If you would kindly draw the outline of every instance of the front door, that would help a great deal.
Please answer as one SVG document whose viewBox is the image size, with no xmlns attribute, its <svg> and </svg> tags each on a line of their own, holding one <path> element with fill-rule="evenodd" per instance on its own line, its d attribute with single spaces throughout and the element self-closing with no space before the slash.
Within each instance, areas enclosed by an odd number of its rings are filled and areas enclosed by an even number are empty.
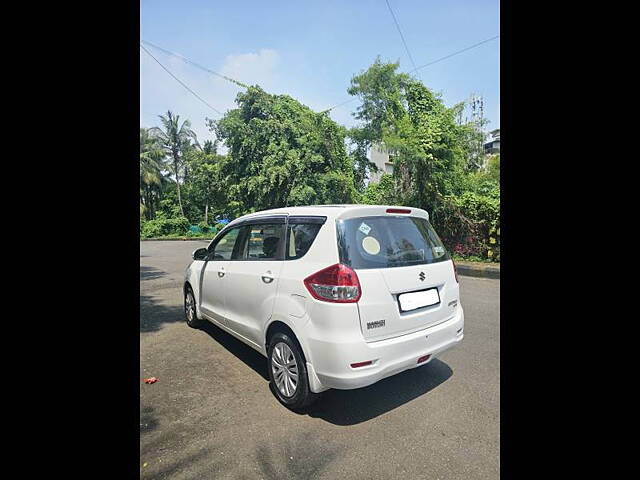
<svg viewBox="0 0 640 480">
<path fill-rule="evenodd" d="M 231 229 L 210 246 L 207 260 L 201 274 L 201 280 L 200 293 L 201 301 L 200 308 L 207 315 L 220 323 L 225 324 L 226 311 L 225 306 L 225 294 L 227 286 L 227 278 L 226 274 L 229 266 L 237 256 L 239 235 L 242 227 Z"/>
<path fill-rule="evenodd" d="M 230 262 L 225 275 L 226 283 L 225 289 L 226 293 L 225 299 L 227 326 L 239 335 L 257 346 L 261 344 L 264 325 L 271 316 L 278 286 L 278 282 L 283 263 L 282 258 L 284 251 L 284 217 L 280 222 L 245 225 L 245 230 L 241 235 L 241 251 L 237 261 Z"/>
</svg>

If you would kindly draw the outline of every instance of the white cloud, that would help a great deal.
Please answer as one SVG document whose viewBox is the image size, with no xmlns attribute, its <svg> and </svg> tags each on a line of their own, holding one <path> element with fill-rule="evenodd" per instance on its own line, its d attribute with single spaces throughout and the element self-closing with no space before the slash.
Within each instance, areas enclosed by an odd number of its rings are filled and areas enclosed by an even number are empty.
<svg viewBox="0 0 640 480">
<path fill-rule="evenodd" d="M 257 84 L 266 90 L 271 89 L 276 86 L 277 78 L 276 70 L 279 64 L 280 56 L 277 51 L 270 49 L 260 49 L 258 53 L 249 53 L 227 56 L 221 72 L 222 74 L 246 84 L 254 85 Z"/>
</svg>

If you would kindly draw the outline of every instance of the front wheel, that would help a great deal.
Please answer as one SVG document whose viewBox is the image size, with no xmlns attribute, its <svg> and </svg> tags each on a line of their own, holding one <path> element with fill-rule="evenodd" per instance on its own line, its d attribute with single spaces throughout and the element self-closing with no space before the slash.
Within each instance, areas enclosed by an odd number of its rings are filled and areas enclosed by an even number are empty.
<svg viewBox="0 0 640 480">
<path fill-rule="evenodd" d="M 185 317 L 187 325 L 193 328 L 199 328 L 203 322 L 197 318 L 195 298 L 192 290 L 190 286 L 185 287 L 184 303 Z"/>
<path fill-rule="evenodd" d="M 271 339 L 268 350 L 268 355 L 270 386 L 275 396 L 283 405 L 292 410 L 301 410 L 312 404 L 320 396 L 310 390 L 308 375 L 305 362 L 298 342 L 285 333 L 276 333 Z"/>
</svg>

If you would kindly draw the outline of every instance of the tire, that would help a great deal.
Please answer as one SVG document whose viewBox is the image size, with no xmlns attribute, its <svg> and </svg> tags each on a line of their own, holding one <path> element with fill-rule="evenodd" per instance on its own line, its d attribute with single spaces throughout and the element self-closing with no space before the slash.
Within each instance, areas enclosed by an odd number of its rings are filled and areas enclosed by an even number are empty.
<svg viewBox="0 0 640 480">
<path fill-rule="evenodd" d="M 202 325 L 202 321 L 197 318 L 197 314 L 195 304 L 195 297 L 192 290 L 190 286 L 187 285 L 184 291 L 184 303 L 185 319 L 188 326 L 192 328 L 200 328 Z"/>
<path fill-rule="evenodd" d="M 268 369 L 270 381 L 270 388 L 278 400 L 286 407 L 294 411 L 303 410 L 319 399 L 320 394 L 313 393 L 310 389 L 305 360 L 298 342 L 287 333 L 278 332 L 274 334 L 270 340 L 268 350 Z M 297 372 L 297 378 L 293 375 Z"/>
</svg>

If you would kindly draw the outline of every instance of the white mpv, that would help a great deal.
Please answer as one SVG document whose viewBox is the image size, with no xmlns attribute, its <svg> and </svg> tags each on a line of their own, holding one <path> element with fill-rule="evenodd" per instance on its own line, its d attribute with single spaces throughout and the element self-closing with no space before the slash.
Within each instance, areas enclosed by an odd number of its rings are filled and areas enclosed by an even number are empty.
<svg viewBox="0 0 640 480">
<path fill-rule="evenodd" d="M 307 406 L 327 389 L 353 389 L 370 385 L 384 378 L 428 363 L 437 355 L 459 343 L 463 338 L 464 313 L 459 298 L 459 286 L 454 264 L 431 225 L 427 211 L 409 207 L 354 205 L 325 205 L 274 209 L 246 215 L 230 222 L 207 247 L 196 250 L 186 271 L 184 287 L 186 321 L 194 328 L 207 319 L 267 357 L 272 391 L 281 403 L 295 411 Z"/>
</svg>

